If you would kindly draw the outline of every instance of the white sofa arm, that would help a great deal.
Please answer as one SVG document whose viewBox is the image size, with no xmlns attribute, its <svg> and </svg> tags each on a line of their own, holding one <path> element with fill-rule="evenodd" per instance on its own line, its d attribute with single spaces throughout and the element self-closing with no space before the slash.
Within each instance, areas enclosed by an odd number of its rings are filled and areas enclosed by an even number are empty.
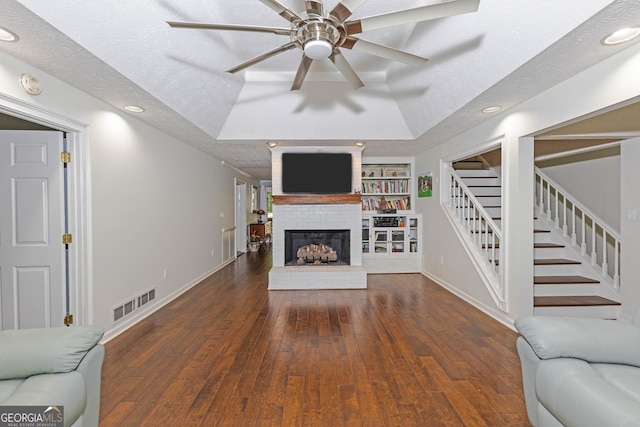
<svg viewBox="0 0 640 427">
<path fill-rule="evenodd" d="M 564 357 L 581 359 L 591 363 L 610 363 L 631 365 L 640 367 L 640 328 L 634 325 L 611 320 L 588 318 L 537 316 L 527 316 L 516 319 L 515 324 L 517 330 L 528 343 L 540 359 L 548 359 Z"/>
<path fill-rule="evenodd" d="M 100 327 L 88 326 L 41 328 L 0 331 L 0 379 L 26 378 L 31 376 L 40 374 L 69 372 L 75 370 L 87 353 L 97 344 L 104 334 L 104 330 Z"/>
</svg>

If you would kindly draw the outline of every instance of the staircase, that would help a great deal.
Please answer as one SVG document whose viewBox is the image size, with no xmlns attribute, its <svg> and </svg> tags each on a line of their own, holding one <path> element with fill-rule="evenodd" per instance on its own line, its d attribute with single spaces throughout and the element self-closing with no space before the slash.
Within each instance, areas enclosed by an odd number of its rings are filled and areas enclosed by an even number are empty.
<svg viewBox="0 0 640 427">
<path fill-rule="evenodd" d="M 603 272 L 605 268 L 595 264 L 575 242 L 575 234 L 572 238 L 567 236 L 566 218 L 563 227 L 558 227 L 558 218 L 549 218 L 549 212 L 539 210 L 544 208 L 537 204 L 534 222 L 534 314 L 539 315 L 583 316 L 603 318 L 616 318 L 620 307 L 619 296 L 615 289 L 614 281 Z M 500 229 L 501 220 L 501 179 L 496 172 L 483 166 L 481 160 L 471 160 L 453 163 L 453 168 L 464 184 Z M 480 244 L 482 250 L 497 249 L 500 245 L 492 239 L 487 243 Z M 499 258 L 494 263 L 499 275 Z M 571 206 L 571 200 L 567 198 L 561 201 Z M 471 234 L 485 232 L 481 230 L 470 230 Z M 553 205 L 552 200 L 546 205 Z"/>
</svg>

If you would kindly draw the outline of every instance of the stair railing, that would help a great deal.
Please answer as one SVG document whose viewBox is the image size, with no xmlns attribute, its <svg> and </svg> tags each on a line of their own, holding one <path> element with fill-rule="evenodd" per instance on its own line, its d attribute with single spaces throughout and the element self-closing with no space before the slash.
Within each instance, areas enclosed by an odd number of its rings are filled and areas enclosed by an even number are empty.
<svg viewBox="0 0 640 427">
<path fill-rule="evenodd" d="M 570 240 L 572 245 L 580 247 L 581 254 L 590 259 L 591 265 L 595 267 L 600 271 L 603 278 L 608 280 L 617 291 L 620 285 L 620 266 L 621 236 L 608 224 L 573 197 L 565 190 L 536 167 L 535 171 L 536 177 L 536 204 L 541 214 L 546 216 L 547 221 L 555 223 L 555 228 L 562 231 L 562 236 Z"/>
<path fill-rule="evenodd" d="M 480 265 L 488 276 L 486 281 L 493 297 L 499 307 L 504 310 L 506 306 L 505 290 L 501 278 L 501 272 L 499 263 L 500 255 L 500 244 L 502 237 L 500 228 L 457 173 L 450 165 L 445 165 L 446 172 L 445 176 L 448 180 L 447 186 L 450 190 L 445 204 L 449 209 L 450 214 L 456 219 L 458 228 L 464 232 L 465 240 L 473 249 L 474 255 L 481 261 Z"/>
</svg>

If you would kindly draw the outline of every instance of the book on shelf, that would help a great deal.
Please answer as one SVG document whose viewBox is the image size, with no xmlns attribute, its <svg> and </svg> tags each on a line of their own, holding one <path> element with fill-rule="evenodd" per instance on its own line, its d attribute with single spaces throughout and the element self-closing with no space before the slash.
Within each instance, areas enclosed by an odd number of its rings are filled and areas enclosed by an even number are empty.
<svg viewBox="0 0 640 427">
<path fill-rule="evenodd" d="M 373 198 L 362 198 L 362 210 L 369 211 L 375 211 L 387 209 L 406 210 L 411 210 L 410 200 L 409 196 L 404 198 L 388 199 L 383 202 L 379 199 Z"/>
<path fill-rule="evenodd" d="M 365 193 L 407 193 L 409 188 L 409 184 L 407 179 L 400 179 L 398 180 L 382 180 L 370 181 L 364 180 L 362 183 L 362 192 Z"/>
</svg>

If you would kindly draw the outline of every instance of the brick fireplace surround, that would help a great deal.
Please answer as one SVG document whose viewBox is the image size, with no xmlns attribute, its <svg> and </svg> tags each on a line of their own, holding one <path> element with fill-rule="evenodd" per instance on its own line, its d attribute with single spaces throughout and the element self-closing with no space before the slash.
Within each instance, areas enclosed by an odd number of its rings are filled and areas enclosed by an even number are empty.
<svg viewBox="0 0 640 427">
<path fill-rule="evenodd" d="M 359 193 L 349 195 L 295 196 L 274 196 L 273 203 L 272 253 L 273 265 L 269 273 L 269 290 L 315 289 L 367 289 L 367 274 L 362 264 L 361 237 L 361 203 Z M 333 265 L 285 266 L 285 230 L 334 230 L 343 229 L 350 231 L 350 265 Z"/>
</svg>

